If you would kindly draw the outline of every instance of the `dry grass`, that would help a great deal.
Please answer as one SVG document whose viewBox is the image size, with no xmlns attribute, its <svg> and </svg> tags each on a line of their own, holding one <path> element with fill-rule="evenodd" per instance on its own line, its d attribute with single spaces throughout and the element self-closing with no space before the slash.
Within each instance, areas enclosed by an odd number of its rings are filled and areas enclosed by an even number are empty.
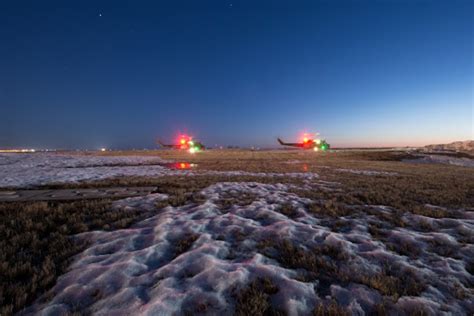
<svg viewBox="0 0 474 316">
<path fill-rule="evenodd" d="M 192 246 L 194 242 L 198 239 L 199 235 L 195 234 L 186 234 L 184 238 L 180 239 L 176 242 L 174 246 L 175 246 L 174 257 L 177 257 L 182 254 L 188 251 Z"/>
<path fill-rule="evenodd" d="M 350 315 L 350 313 L 342 307 L 338 305 L 335 301 L 333 301 L 328 304 L 321 303 L 317 305 L 315 309 L 313 311 L 313 315 L 316 316 L 346 316 Z"/>
<path fill-rule="evenodd" d="M 0 279 L 1 315 L 8 315 L 21 309 L 54 284 L 57 277 L 65 272 L 72 256 L 82 250 L 85 246 L 85 241 L 70 238 L 71 235 L 97 229 L 104 229 L 108 230 L 123 228 L 138 220 L 145 218 L 150 215 L 145 212 L 139 211 L 116 212 L 110 209 L 110 200 L 87 200 L 72 202 L 30 202 L 4 203 L 0 204 Z"/>
<path fill-rule="evenodd" d="M 291 219 L 295 219 L 299 217 L 299 213 L 296 206 L 290 203 L 284 203 L 278 207 L 276 211 L 277 211 Z"/>
<path fill-rule="evenodd" d="M 296 245 L 289 241 L 275 238 L 261 241 L 259 247 L 265 255 L 279 262 L 283 267 L 299 271 L 298 280 L 305 282 L 311 282 L 318 279 L 320 285 L 317 291 L 325 291 L 332 284 L 339 284 L 343 285 L 351 283 L 358 283 L 363 284 L 380 292 L 382 295 L 397 298 L 406 295 L 412 296 L 419 295 L 422 291 L 426 289 L 426 283 L 416 277 L 416 276 L 410 269 L 402 269 L 386 263 L 384 270 L 379 273 L 374 275 L 365 275 L 359 271 L 351 271 L 349 265 L 351 258 L 338 247 L 323 245 L 314 246 L 309 248 L 305 248 L 300 245 Z"/>
<path fill-rule="evenodd" d="M 355 210 L 352 208 L 348 208 L 347 204 L 339 202 L 334 198 L 332 198 L 325 200 L 317 200 L 312 203 L 309 207 L 309 212 L 312 213 L 318 217 L 324 216 L 333 217 L 335 218 L 349 215 L 354 214 Z"/>
<path fill-rule="evenodd" d="M 99 153 L 106 155 L 140 155 L 155 156 L 170 160 L 191 162 L 197 164 L 196 172 L 209 170 L 222 171 L 271 172 L 283 173 L 290 172 L 317 172 L 322 179 L 342 183 L 345 191 L 338 194 L 322 191 L 314 192 L 310 198 L 317 200 L 322 197 L 326 199 L 330 198 L 340 203 L 355 204 L 389 205 L 401 210 L 408 210 L 414 212 L 424 212 L 419 208 L 429 204 L 451 208 L 471 207 L 474 203 L 474 169 L 445 165 L 415 164 L 400 162 L 408 153 L 402 152 L 362 152 L 364 151 L 319 153 L 308 151 L 263 151 L 229 150 L 210 150 L 194 155 L 180 151 L 136 151 Z M 116 179 L 110 179 L 87 183 L 43 186 L 43 188 L 66 188 L 122 186 L 159 186 L 165 191 L 166 182 L 173 177 L 127 177 Z M 201 177 L 179 177 L 184 189 L 193 186 L 202 187 L 217 181 L 244 181 L 252 179 L 248 176 L 234 177 L 218 175 L 213 176 L 205 175 Z M 371 176 L 335 171 L 341 169 L 348 169 L 393 172 L 398 175 L 379 175 Z M 267 182 L 294 182 L 293 178 L 281 177 L 267 180 Z"/>
<path fill-rule="evenodd" d="M 394 268 L 393 266 L 387 265 L 387 268 L 378 274 L 367 276 L 355 276 L 354 281 L 368 286 L 379 291 L 383 296 L 390 296 L 395 299 L 396 299 L 402 296 L 418 296 L 426 289 L 427 285 L 416 277 L 414 273 L 411 270 L 407 269 L 402 270 Z"/>
<path fill-rule="evenodd" d="M 198 165 L 194 170 L 240 171 L 259 172 L 296 172 L 317 171 L 323 166 L 342 168 L 348 168 L 363 169 L 369 165 L 378 170 L 391 171 L 397 169 L 401 159 L 408 158 L 413 158 L 413 156 L 404 152 L 363 151 L 341 152 L 320 152 L 296 150 L 281 150 L 263 151 L 237 150 L 216 150 L 209 150 L 196 154 L 191 154 L 185 151 L 167 150 L 145 151 L 129 151 L 99 152 L 90 153 L 91 155 L 112 156 L 131 156 L 129 155 L 159 157 L 167 160 L 179 162 L 188 162 Z M 289 160 L 298 163 L 288 163 Z M 74 152 L 70 154 L 78 154 Z"/>
<path fill-rule="evenodd" d="M 72 257 L 83 249 L 87 244 L 83 241 L 71 238 L 72 235 L 92 230 L 113 230 L 127 227 L 140 220 L 155 214 L 141 210 L 129 211 L 110 210 L 111 200 L 103 200 L 87 200 L 71 202 L 8 202 L 0 203 L 0 315 L 8 315 L 18 311 L 28 305 L 36 298 L 54 285 L 57 278 L 66 271 Z M 131 178 L 97 181 L 93 186 L 103 187 L 120 185 L 127 186 L 131 183 L 147 183 L 157 186 L 156 192 L 168 194 L 170 199 L 157 203 L 158 209 L 168 206 L 179 206 L 189 203 L 200 203 L 204 200 L 198 192 L 205 187 L 219 182 L 228 181 L 230 177 L 220 176 L 202 176 L 192 177 Z M 176 241 L 175 258 L 190 249 L 197 236 L 191 235 L 184 239 Z M 237 181 L 253 181 L 273 183 L 286 181 L 282 178 L 240 176 L 231 179 Z M 92 187 L 87 183 L 65 185 L 62 187 Z M 238 197 L 234 197 L 233 201 L 237 201 Z"/>
<path fill-rule="evenodd" d="M 282 313 L 273 309 L 270 300 L 271 296 L 279 291 L 278 287 L 268 278 L 258 278 L 251 282 L 244 288 L 235 293 L 236 302 L 235 311 L 235 315 L 253 315 L 257 316 L 264 315 L 277 315 Z"/>
<path fill-rule="evenodd" d="M 458 259 L 462 257 L 459 256 L 459 246 L 450 244 L 443 241 L 439 239 L 433 239 L 428 242 L 429 246 L 429 248 L 428 246 L 429 251 L 433 252 L 441 256 L 454 258 Z"/>
<path fill-rule="evenodd" d="M 340 280 L 345 283 L 347 277 L 341 274 L 337 267 L 339 263 L 348 259 L 348 256 L 339 248 L 322 245 L 308 249 L 294 243 L 288 240 L 280 240 L 277 238 L 261 240 L 258 246 L 266 256 L 272 258 L 280 263 L 281 266 L 290 269 L 294 269 L 299 271 L 298 279 L 307 282 L 313 281 L 317 279 L 322 280 Z"/>
<path fill-rule="evenodd" d="M 243 206 L 247 206 L 253 203 L 258 197 L 258 195 L 247 192 L 227 192 L 221 194 L 220 199 L 215 202 L 219 209 L 225 211 L 231 208 L 235 205 L 243 207 Z"/>
<path fill-rule="evenodd" d="M 409 243 L 389 242 L 386 230 L 401 227 L 429 232 L 439 228 L 426 221 L 420 224 L 408 223 L 402 218 L 405 212 L 436 218 L 463 218 L 463 208 L 471 208 L 474 203 L 474 169 L 440 165 L 421 165 L 399 162 L 404 158 L 408 158 L 404 152 L 339 152 L 319 153 L 300 151 L 275 151 L 211 150 L 196 155 L 175 151 L 125 152 L 104 153 L 108 155 L 148 155 L 197 164 L 196 172 L 209 170 L 263 172 L 317 172 L 322 180 L 341 183 L 342 190 L 293 190 L 297 195 L 313 200 L 306 208 L 314 216 L 331 223 L 330 228 L 337 231 L 349 226 L 351 217 L 363 213 L 375 216 L 380 222 L 369 224 L 369 232 L 396 252 L 417 258 L 419 250 Z M 58 276 L 65 272 L 72 256 L 82 250 L 85 243 L 70 237 L 75 234 L 96 229 L 110 230 L 126 227 L 150 215 L 144 211 L 118 212 L 109 210 L 110 200 L 91 200 L 72 202 L 29 202 L 0 204 L 0 315 L 7 315 L 19 311 L 52 286 Z M 285 267 L 302 271 L 299 277 L 306 281 L 318 279 L 323 284 L 354 282 L 364 284 L 386 296 L 418 295 L 426 285 L 408 271 L 402 271 L 389 266 L 375 276 L 360 276 L 338 268 L 351 260 L 337 249 L 317 247 L 311 249 L 283 240 L 263 240 L 259 245 L 262 252 Z M 203 175 L 192 176 L 134 177 L 102 180 L 91 183 L 44 186 L 48 188 L 72 188 L 138 186 L 157 186 L 157 192 L 168 194 L 170 199 L 159 203 L 158 207 L 179 206 L 189 203 L 201 204 L 204 200 L 199 191 L 208 186 L 220 182 L 234 181 L 239 182 L 284 183 L 301 184 L 301 179 L 285 177 Z M 238 314 L 260 314 L 279 313 L 272 309 L 269 300 L 273 294 L 272 287 L 262 284 L 268 281 L 257 280 L 237 295 L 236 310 Z M 238 194 L 219 201 L 219 207 L 230 208 L 234 205 L 248 205 L 255 200 L 255 196 Z M 344 315 L 345 311 L 332 302 L 316 306 L 315 315 Z M 458 251 L 434 240 L 428 249 L 444 256 L 456 256 Z M 176 256 L 190 249 L 197 237 L 190 235 L 176 243 Z M 335 171 L 339 168 L 361 170 L 372 170 L 398 173 L 395 175 L 365 175 Z M 285 204 L 275 209 L 290 218 L 297 218 L 298 213 L 294 206 Z M 390 206 L 393 211 L 387 213 L 368 208 L 366 204 Z M 458 241 L 466 243 L 474 242 L 468 232 L 459 232 Z M 391 312 L 390 301 L 377 307 L 374 313 Z M 246 237 L 242 231 L 235 231 L 235 246 Z M 471 261 L 465 269 L 474 275 L 474 265 Z M 200 306 L 197 310 L 206 311 L 206 307 Z"/>
<path fill-rule="evenodd" d="M 447 209 L 439 207 L 434 207 L 426 205 L 418 205 L 413 207 L 410 211 L 414 214 L 420 215 L 433 218 L 457 218 L 462 217 L 462 213 Z"/>
</svg>

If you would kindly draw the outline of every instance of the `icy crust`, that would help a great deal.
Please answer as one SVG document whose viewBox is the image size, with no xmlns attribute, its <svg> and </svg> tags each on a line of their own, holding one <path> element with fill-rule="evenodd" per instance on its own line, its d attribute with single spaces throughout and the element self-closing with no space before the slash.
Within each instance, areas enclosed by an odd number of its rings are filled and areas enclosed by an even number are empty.
<svg viewBox="0 0 474 316">
<path fill-rule="evenodd" d="M 127 198 L 113 202 L 112 207 L 117 210 L 133 210 L 137 209 L 141 210 L 150 211 L 156 209 L 156 202 L 168 199 L 168 195 L 157 193 L 152 193 L 154 194 L 149 194 L 145 196 L 133 197 Z"/>
<path fill-rule="evenodd" d="M 0 154 L 0 187 L 28 187 L 47 184 L 76 182 L 88 180 L 90 181 L 121 176 L 131 176 L 162 175 L 169 170 L 161 165 L 158 165 L 168 162 L 158 157 L 123 156 L 112 157 L 104 156 L 95 156 L 67 155 L 43 153 L 36 154 Z"/>
<path fill-rule="evenodd" d="M 126 176 L 167 176 L 184 175 L 188 176 L 203 175 L 244 176 L 267 177 L 280 177 L 301 178 L 305 184 L 319 176 L 314 173 L 307 172 L 301 173 L 271 173 L 236 171 L 200 171 L 168 169 L 165 165 L 171 162 L 157 157 L 137 156 L 87 156 L 40 153 L 38 154 L 0 154 L 0 188 L 25 188 L 43 185 L 54 184 L 75 183 L 83 181 L 93 181 Z"/>
<path fill-rule="evenodd" d="M 133 228 L 107 232 L 96 231 L 90 235 L 93 242 L 89 248 L 75 258 L 69 272 L 60 277 L 56 285 L 47 296 L 51 298 L 47 303 L 35 303 L 25 314 L 57 315 L 77 311 L 87 311 L 102 315 L 151 315 L 196 314 L 203 305 L 207 314 L 231 314 L 235 309 L 235 293 L 259 277 L 269 278 L 279 289 L 271 298 L 271 305 L 276 309 L 292 315 L 309 315 L 319 302 L 335 300 L 353 314 L 369 313 L 385 299 L 378 291 L 359 282 L 340 283 L 336 280 L 323 289 L 318 280 L 305 281 L 298 277 L 299 271 L 281 266 L 278 257 L 269 258 L 258 244 L 282 238 L 306 249 L 324 245 L 336 248 L 349 259 L 339 265 L 338 270 L 347 272 L 356 278 L 360 275 L 377 276 L 387 262 L 416 276 L 419 281 L 428 284 L 419 295 L 399 297 L 391 306 L 400 314 L 407 314 L 421 306 L 430 314 L 467 314 L 474 309 L 473 292 L 464 285 L 474 283 L 473 277 L 465 269 L 474 256 L 472 241 L 461 243 L 459 238 L 474 231 L 474 220 L 467 218 L 431 219 L 440 229 L 435 232 L 425 233 L 403 228 L 386 231 L 389 240 L 410 242 L 422 251 L 422 255 L 412 258 L 388 249 L 384 243 L 372 237 L 368 230 L 370 224 L 382 224 L 377 216 L 365 214 L 338 218 L 350 224 L 348 228 L 335 232 L 326 226 L 327 220 L 306 210 L 310 201 L 289 192 L 289 186 L 281 184 L 237 183 L 228 182 L 213 185 L 201 191 L 206 199 L 202 205 L 192 204 L 176 208 L 166 207 L 158 215 L 141 222 Z M 154 201 L 164 199 L 162 195 L 125 199 L 115 203 L 114 207 L 137 208 L 148 207 Z M 443 256 L 427 249 L 434 239 L 459 248 L 455 258 Z M 244 205 L 234 204 L 227 208 L 219 206 L 221 199 L 244 194 L 254 196 L 254 200 Z M 289 217 L 280 212 L 281 205 L 293 205 L 296 215 Z M 366 206 L 375 212 L 390 213 L 395 210 L 381 206 Z M 405 214 L 407 220 L 414 222 L 427 219 L 417 215 Z M 464 295 L 455 295 L 454 288 L 463 291 Z"/>
<path fill-rule="evenodd" d="M 125 166 L 130 165 L 142 165 L 159 164 L 169 162 L 158 157 L 142 156 L 105 156 L 83 155 L 54 154 L 48 153 L 21 154 L 9 153 L 11 154 L 0 154 L 0 166 L 21 166 L 24 168 L 48 167 L 55 168 L 80 168 L 100 166 L 115 165 Z"/>
<path fill-rule="evenodd" d="M 340 172 L 345 172 L 362 175 L 373 176 L 383 175 L 390 176 L 394 176 L 399 174 L 395 172 L 388 172 L 380 171 L 368 170 L 348 169 L 339 168 L 334 170 Z"/>
<path fill-rule="evenodd" d="M 440 155 L 420 155 L 420 159 L 407 159 L 403 160 L 404 162 L 428 164 L 445 164 L 466 167 L 474 167 L 474 159 L 453 157 Z"/>
<path fill-rule="evenodd" d="M 169 169 L 165 165 L 171 162 L 158 157 L 138 156 L 104 156 L 82 155 L 71 155 L 44 153 L 37 153 L 33 154 L 0 154 L 0 188 L 30 188 L 36 186 L 55 184 L 75 183 L 83 181 L 96 181 L 111 178 L 131 176 L 143 176 L 154 177 L 176 175 L 214 175 L 237 176 L 276 177 L 286 177 L 301 178 L 306 181 L 318 178 L 317 174 L 309 172 L 293 173 L 271 173 L 236 171 L 202 171 Z M 377 175 L 394 175 L 394 173 L 366 170 L 336 169 L 336 171 L 357 173 L 370 176 Z"/>
<path fill-rule="evenodd" d="M 76 183 L 82 181 L 92 181 L 125 176 L 144 176 L 193 175 L 202 174 L 236 176 L 255 176 L 270 177 L 279 176 L 303 178 L 309 180 L 318 177 L 313 173 L 257 173 L 238 171 L 210 171 L 198 172 L 187 170 L 172 170 L 163 165 L 170 162 L 157 157 L 133 156 L 118 156 L 114 157 L 85 155 L 67 155 L 43 153 L 36 154 L 0 154 L 0 187 L 17 188 L 53 184 Z"/>
</svg>

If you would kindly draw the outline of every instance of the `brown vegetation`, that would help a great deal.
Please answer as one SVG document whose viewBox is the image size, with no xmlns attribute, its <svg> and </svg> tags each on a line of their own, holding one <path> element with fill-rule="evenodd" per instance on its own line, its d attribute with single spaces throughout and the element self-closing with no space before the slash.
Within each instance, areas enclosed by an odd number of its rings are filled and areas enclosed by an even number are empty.
<svg viewBox="0 0 474 316">
<path fill-rule="evenodd" d="M 423 251 L 430 251 L 445 256 L 455 257 L 459 251 L 436 240 L 429 244 L 427 250 L 419 249 L 407 242 L 389 240 L 387 230 L 404 227 L 426 232 L 435 231 L 440 224 L 432 224 L 426 220 L 415 223 L 406 221 L 403 216 L 406 212 L 431 218 L 463 218 L 463 210 L 474 206 L 474 171 L 468 168 L 434 165 L 417 165 L 400 162 L 407 155 L 402 152 L 350 152 L 320 153 L 297 151 L 222 151 L 216 150 L 193 155 L 177 151 L 135 152 L 140 155 L 158 155 L 163 158 L 197 163 L 196 176 L 130 177 L 104 180 L 87 183 L 44 186 L 48 188 L 74 188 L 132 186 L 157 186 L 156 192 L 168 194 L 170 198 L 159 203 L 158 208 L 194 203 L 199 204 L 205 201 L 198 191 L 212 184 L 225 181 L 300 184 L 303 180 L 289 177 L 232 176 L 198 174 L 206 170 L 227 171 L 240 170 L 252 172 L 317 172 L 322 180 L 340 183 L 340 191 L 293 189 L 293 193 L 313 201 L 305 206 L 308 212 L 336 231 L 350 226 L 351 218 L 365 213 L 379 219 L 369 224 L 369 233 L 395 252 L 415 258 Z M 71 236 L 79 233 L 97 229 L 111 230 L 126 227 L 153 214 L 145 211 L 118 211 L 110 209 L 111 200 L 90 200 L 73 202 L 36 202 L 0 203 L 0 315 L 6 315 L 19 311 L 52 286 L 58 277 L 66 271 L 72 257 L 84 248 L 85 242 Z M 353 282 L 366 285 L 386 296 L 418 295 L 426 286 L 423 280 L 418 280 L 413 273 L 388 266 L 375 276 L 362 275 L 340 268 L 351 260 L 344 252 L 327 246 L 313 247 L 297 245 L 285 240 L 263 240 L 259 245 L 263 254 L 277 261 L 284 267 L 300 271 L 298 278 L 304 281 L 320 280 L 320 285 Z M 258 314 L 279 313 L 271 308 L 270 299 L 276 289 L 263 280 L 256 280 L 236 295 L 236 314 Z M 238 194 L 229 196 L 217 202 L 219 208 L 228 209 L 235 205 L 247 205 L 256 200 L 255 196 Z M 345 311 L 334 303 L 317 305 L 314 315 L 344 315 Z M 175 257 L 191 249 L 197 237 L 192 234 L 176 242 Z M 391 172 L 397 175 L 367 175 L 334 171 L 338 168 Z M 284 204 L 275 209 L 292 219 L 298 219 L 298 212 L 293 204 Z M 458 230 L 458 243 L 473 243 L 472 234 Z M 242 231 L 235 231 L 235 248 L 246 237 Z M 390 302 L 379 306 L 374 312 L 390 311 Z M 391 208 L 388 213 L 366 205 L 384 205 Z M 466 265 L 467 272 L 474 274 L 474 262 Z M 462 287 L 456 295 L 463 296 Z"/>
<path fill-rule="evenodd" d="M 257 316 L 264 315 L 277 315 L 281 313 L 273 309 L 270 300 L 271 295 L 276 294 L 279 290 L 277 286 L 273 284 L 271 280 L 267 278 L 258 278 L 251 282 L 244 288 L 239 291 L 235 294 L 236 300 L 235 315 L 253 315 Z"/>
<path fill-rule="evenodd" d="M 175 250 L 174 253 L 174 257 L 177 257 L 182 254 L 188 251 L 192 246 L 194 242 L 198 239 L 199 235 L 195 234 L 187 234 L 182 238 L 175 242 L 174 246 Z"/>
<path fill-rule="evenodd" d="M 7 315 L 19 310 L 28 304 L 41 293 L 54 285 L 57 277 L 65 272 L 72 256 L 77 253 L 85 247 L 85 241 L 78 239 L 71 239 L 71 235 L 97 229 L 109 230 L 123 228 L 138 220 L 145 218 L 151 214 L 141 211 L 132 211 L 120 212 L 110 209 L 110 200 L 86 200 L 73 202 L 29 202 L 7 203 L 0 204 L 0 279 L 1 315 Z"/>
<path fill-rule="evenodd" d="M 253 203 L 258 197 L 256 194 L 245 192 L 228 192 L 221 194 L 220 199 L 214 203 L 219 207 L 220 210 L 229 210 L 233 205 L 242 206 L 247 206 Z"/>
<path fill-rule="evenodd" d="M 299 217 L 299 213 L 296 206 L 290 203 L 284 203 L 278 207 L 277 211 L 286 216 L 292 219 L 295 219 Z"/>
<path fill-rule="evenodd" d="M 394 266 L 387 263 L 384 270 L 375 275 L 366 275 L 360 271 L 352 271 L 349 266 L 350 258 L 341 248 L 325 245 L 314 246 L 306 249 L 299 245 L 294 245 L 291 241 L 270 239 L 262 241 L 259 246 L 265 255 L 278 261 L 283 267 L 299 271 L 298 279 L 304 282 L 310 282 L 316 280 L 321 284 L 328 287 L 331 284 L 341 284 L 358 283 L 366 285 L 378 291 L 384 296 L 399 297 L 406 295 L 412 296 L 418 295 L 426 288 L 426 284 L 417 278 L 415 274 L 409 269 L 402 269 Z M 319 290 L 325 291 L 321 287 Z"/>
<path fill-rule="evenodd" d="M 350 313 L 342 307 L 338 305 L 335 301 L 333 301 L 328 304 L 321 303 L 317 305 L 313 312 L 313 316 L 346 316 L 350 315 Z"/>
</svg>

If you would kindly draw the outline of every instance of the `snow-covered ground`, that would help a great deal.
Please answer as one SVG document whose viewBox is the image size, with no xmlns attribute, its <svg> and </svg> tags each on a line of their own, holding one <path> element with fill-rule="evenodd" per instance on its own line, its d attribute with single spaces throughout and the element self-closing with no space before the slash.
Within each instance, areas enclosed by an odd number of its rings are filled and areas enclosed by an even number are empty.
<svg viewBox="0 0 474 316">
<path fill-rule="evenodd" d="M 436 164 L 446 164 L 458 166 L 469 167 L 474 167 L 474 159 L 453 157 L 444 155 L 420 155 L 420 159 L 406 159 L 402 161 L 413 163 Z"/>
<path fill-rule="evenodd" d="M 267 177 L 282 176 L 310 179 L 317 177 L 315 173 L 289 173 L 285 174 L 271 173 L 258 173 L 238 171 L 228 171 L 224 172 L 214 171 L 196 172 L 192 170 L 177 170 L 166 166 L 171 163 L 158 157 L 136 156 L 118 156 L 64 155 L 43 153 L 35 154 L 0 154 L 0 188 L 26 188 L 35 186 L 53 184 L 76 183 L 82 181 L 91 181 L 128 176 L 148 176 L 185 175 L 205 174 L 212 175 L 243 176 L 263 176 Z"/>
<path fill-rule="evenodd" d="M 33 154 L 0 154 L 0 187 L 29 187 L 33 186 L 57 183 L 71 183 L 81 181 L 90 181 L 123 176 L 156 176 L 163 175 L 169 172 L 169 169 L 161 165 L 168 162 L 160 158 L 154 157 L 141 157 L 137 156 L 123 157 L 119 156 L 115 157 L 100 156 L 65 155 L 45 153 L 37 153 Z"/>
<path fill-rule="evenodd" d="M 374 176 L 383 175 L 390 176 L 397 175 L 397 173 L 393 172 L 376 171 L 372 170 L 368 170 L 350 169 L 338 168 L 333 170 L 340 172 L 345 172 L 362 175 Z"/>
<path fill-rule="evenodd" d="M 316 280 L 310 281 L 298 278 L 298 271 L 286 268 L 280 264 L 277 257 L 269 258 L 259 245 L 261 242 L 282 238 L 306 250 L 324 245 L 337 248 L 347 259 L 337 268 L 349 275 L 376 277 L 388 262 L 403 274 L 408 273 L 427 285 L 421 294 L 401 297 L 391 306 L 401 312 L 409 312 L 412 308 L 422 306 L 431 314 L 450 313 L 460 315 L 474 310 L 473 290 L 466 289 L 463 284 L 473 284 L 474 278 L 466 270 L 466 265 L 474 256 L 473 244 L 459 242 L 458 237 L 474 232 L 473 212 L 467 212 L 464 218 L 436 219 L 405 213 L 404 218 L 410 223 L 425 221 L 439 228 L 436 232 L 420 232 L 407 227 L 386 230 L 387 238 L 397 244 L 408 243 L 422 252 L 415 259 L 390 250 L 383 242 L 374 238 L 368 231 L 370 224 L 382 224 L 380 218 L 372 214 L 376 212 L 389 214 L 395 210 L 382 206 L 367 206 L 372 212 L 338 218 L 349 227 L 337 232 L 327 225 L 328 219 L 308 211 L 307 205 L 312 202 L 289 192 L 290 186 L 281 184 L 239 183 L 226 182 L 213 185 L 201 191 L 206 201 L 199 205 L 191 204 L 180 207 L 166 207 L 157 215 L 142 222 L 131 228 L 108 232 L 99 231 L 82 235 L 92 240 L 92 245 L 76 257 L 69 272 L 59 278 L 46 303 L 36 303 L 25 312 L 47 315 L 60 315 L 71 311 L 88 310 L 99 315 L 167 315 L 197 312 L 196 308 L 204 304 L 212 314 L 231 314 L 235 307 L 235 291 L 244 287 L 257 277 L 267 277 L 277 286 L 278 290 L 271 298 L 273 307 L 292 315 L 309 314 L 320 301 L 334 299 L 354 314 L 366 313 L 383 299 L 379 292 L 359 282 L 335 283 L 324 286 Z M 115 203 L 116 208 L 151 208 L 155 202 L 167 198 L 159 193 L 149 196 L 122 200 Z M 229 196 L 240 196 L 244 194 L 255 196 L 254 201 L 246 205 L 233 204 L 229 209 L 219 206 L 219 200 Z M 456 250 L 456 256 L 443 256 L 431 250 L 430 245 L 435 242 Z M 194 236 L 188 249 L 177 254 L 177 244 L 190 236 Z M 295 212 L 289 217 L 280 212 L 280 207 L 285 204 L 293 205 Z"/>
<path fill-rule="evenodd" d="M 54 184 L 75 183 L 83 181 L 90 181 L 129 176 L 143 176 L 192 175 L 199 174 L 237 176 L 247 176 L 270 177 L 280 176 L 302 178 L 309 180 L 317 178 L 317 174 L 309 172 L 293 173 L 271 173 L 236 171 L 197 171 L 192 169 L 186 170 L 179 170 L 167 167 L 171 162 L 158 157 L 140 156 L 109 156 L 73 155 L 43 153 L 36 153 L 32 154 L 0 154 L 0 188 L 30 188 L 36 186 Z M 337 169 L 335 171 L 356 173 L 369 176 L 380 175 L 393 175 L 397 173 L 384 172 L 369 170 Z M 290 161 L 289 163 L 299 163 L 299 161 Z"/>
<path fill-rule="evenodd" d="M 86 310 L 101 315 L 154 314 L 167 315 L 199 312 L 195 308 L 205 306 L 208 312 L 230 314 L 235 310 L 235 293 L 244 288 L 257 278 L 266 278 L 274 283 L 279 290 L 270 297 L 273 308 L 292 315 L 309 314 L 320 303 L 335 300 L 354 314 L 372 313 L 376 305 L 392 300 L 389 306 L 394 311 L 409 313 L 421 305 L 430 314 L 448 313 L 465 314 L 474 311 L 474 277 L 470 274 L 474 249 L 472 242 L 474 227 L 474 212 L 460 210 L 455 218 L 433 218 L 407 213 L 384 206 L 365 205 L 364 212 L 356 211 L 358 207 L 349 205 L 350 215 L 337 217 L 311 212 L 310 204 L 316 202 L 295 195 L 291 190 L 343 190 L 337 183 L 323 181 L 314 173 L 266 173 L 175 170 L 165 167 L 166 161 L 156 157 L 114 157 L 47 154 L 1 154 L 0 159 L 0 187 L 29 187 L 45 184 L 89 181 L 122 176 L 152 176 L 210 174 L 233 176 L 245 175 L 267 177 L 294 177 L 303 180 L 296 184 L 265 184 L 253 182 L 228 182 L 215 184 L 202 191 L 204 203 L 158 209 L 156 203 L 168 197 L 160 193 L 116 201 L 113 206 L 119 211 L 136 210 L 156 210 L 159 214 L 129 228 L 109 232 L 99 231 L 86 233 L 77 237 L 90 239 L 92 245 L 75 257 L 69 271 L 59 278 L 55 287 L 26 310 L 25 314 L 57 315 Z M 305 278 L 301 268 L 291 268 L 283 262 L 279 250 L 268 243 L 286 241 L 309 253 L 324 246 L 331 247 L 345 259 L 334 259 L 323 254 L 318 257 L 338 267 L 330 278 Z M 410 278 L 395 286 L 404 286 L 403 282 L 425 285 L 420 293 L 405 294 L 395 299 L 382 295 L 384 280 L 398 280 L 398 276 Z M 371 176 L 397 174 L 370 170 L 334 169 L 338 171 Z M 402 227 L 391 226 L 384 218 L 400 213 L 406 225 Z M 292 209 L 284 211 L 283 207 L 289 205 Z M 188 246 L 179 246 L 183 239 Z M 230 204 L 221 202 L 231 198 Z M 387 275 L 387 263 L 391 272 Z M 339 280 L 337 272 L 344 276 Z"/>
</svg>

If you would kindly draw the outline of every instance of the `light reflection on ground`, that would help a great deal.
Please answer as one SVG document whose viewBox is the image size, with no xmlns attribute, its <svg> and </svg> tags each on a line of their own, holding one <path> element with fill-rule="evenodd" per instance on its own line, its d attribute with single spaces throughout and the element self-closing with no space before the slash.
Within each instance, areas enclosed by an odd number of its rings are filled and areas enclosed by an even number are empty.
<svg viewBox="0 0 474 316">
<path fill-rule="evenodd" d="M 171 169 L 184 170 L 188 170 L 196 167 L 197 165 L 197 164 L 186 162 L 175 162 L 177 163 L 173 163 L 165 164 L 166 167 Z"/>
</svg>

